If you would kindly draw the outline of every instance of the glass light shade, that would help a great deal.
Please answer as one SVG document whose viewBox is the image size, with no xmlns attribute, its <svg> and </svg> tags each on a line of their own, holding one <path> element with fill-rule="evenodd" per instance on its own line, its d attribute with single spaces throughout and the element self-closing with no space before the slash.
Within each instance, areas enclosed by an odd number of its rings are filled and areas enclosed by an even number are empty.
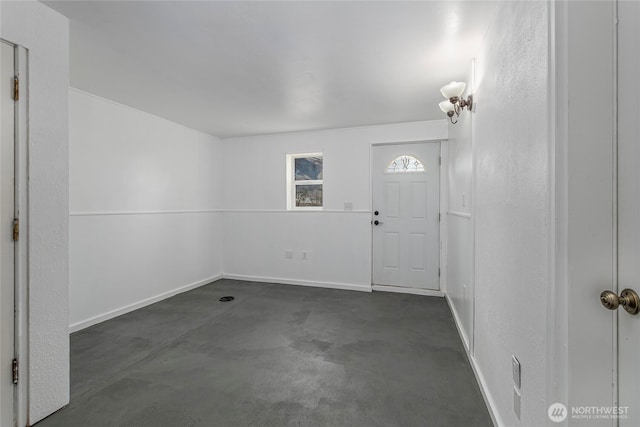
<svg viewBox="0 0 640 427">
<path fill-rule="evenodd" d="M 441 92 L 444 97 L 448 99 L 455 97 L 460 97 L 464 91 L 466 87 L 466 82 L 451 82 L 441 88 Z"/>
<path fill-rule="evenodd" d="M 439 106 L 442 112 L 447 113 L 453 111 L 454 111 L 454 105 L 448 100 L 446 100 L 439 103 Z"/>
</svg>

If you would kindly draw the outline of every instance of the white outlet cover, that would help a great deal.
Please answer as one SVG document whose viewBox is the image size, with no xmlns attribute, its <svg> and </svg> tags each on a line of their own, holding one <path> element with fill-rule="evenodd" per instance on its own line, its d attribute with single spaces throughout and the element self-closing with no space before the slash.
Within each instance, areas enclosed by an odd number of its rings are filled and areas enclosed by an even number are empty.
<svg viewBox="0 0 640 427">
<path fill-rule="evenodd" d="M 293 257 L 293 252 L 291 251 L 285 251 L 285 258 L 288 259 L 292 259 Z"/>
<path fill-rule="evenodd" d="M 352 211 L 353 209 L 353 203 L 351 202 L 344 202 L 344 210 L 347 211 Z"/>
<path fill-rule="evenodd" d="M 519 389 L 521 389 L 521 367 L 520 363 L 516 357 L 512 355 L 512 373 L 513 379 L 515 386 Z"/>
</svg>

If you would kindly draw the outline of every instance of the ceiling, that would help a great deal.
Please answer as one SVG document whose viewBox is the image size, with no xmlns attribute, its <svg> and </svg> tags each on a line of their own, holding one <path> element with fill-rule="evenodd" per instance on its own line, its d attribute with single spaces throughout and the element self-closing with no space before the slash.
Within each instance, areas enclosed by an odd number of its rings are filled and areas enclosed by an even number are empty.
<svg viewBox="0 0 640 427">
<path fill-rule="evenodd" d="M 44 3 L 71 19 L 71 86 L 220 137 L 274 133 L 394 123 L 444 118 L 437 105 L 442 99 L 438 89 L 448 81 L 464 79 L 494 11 L 495 2 L 412 1 L 81 1 L 44 1 Z"/>
</svg>

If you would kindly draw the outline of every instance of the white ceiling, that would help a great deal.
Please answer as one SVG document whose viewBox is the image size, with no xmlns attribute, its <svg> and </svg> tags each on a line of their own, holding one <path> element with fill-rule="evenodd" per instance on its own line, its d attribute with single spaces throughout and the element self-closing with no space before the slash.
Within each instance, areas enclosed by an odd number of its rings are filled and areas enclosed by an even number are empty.
<svg viewBox="0 0 640 427">
<path fill-rule="evenodd" d="M 71 85 L 75 87 L 220 137 L 418 121 L 444 118 L 437 105 L 442 99 L 438 89 L 447 82 L 464 78 L 493 14 L 495 2 L 413 1 L 253 1 L 45 1 L 48 5 L 71 19 Z"/>
</svg>

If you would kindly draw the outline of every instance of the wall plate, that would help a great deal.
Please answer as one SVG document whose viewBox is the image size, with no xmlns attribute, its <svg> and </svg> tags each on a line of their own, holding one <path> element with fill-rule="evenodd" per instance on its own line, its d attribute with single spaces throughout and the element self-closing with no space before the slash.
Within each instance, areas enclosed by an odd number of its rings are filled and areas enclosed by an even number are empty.
<svg viewBox="0 0 640 427">
<path fill-rule="evenodd" d="M 517 389 L 521 389 L 521 367 L 520 363 L 516 357 L 512 355 L 512 374 L 514 383 L 517 388 Z"/>
</svg>

